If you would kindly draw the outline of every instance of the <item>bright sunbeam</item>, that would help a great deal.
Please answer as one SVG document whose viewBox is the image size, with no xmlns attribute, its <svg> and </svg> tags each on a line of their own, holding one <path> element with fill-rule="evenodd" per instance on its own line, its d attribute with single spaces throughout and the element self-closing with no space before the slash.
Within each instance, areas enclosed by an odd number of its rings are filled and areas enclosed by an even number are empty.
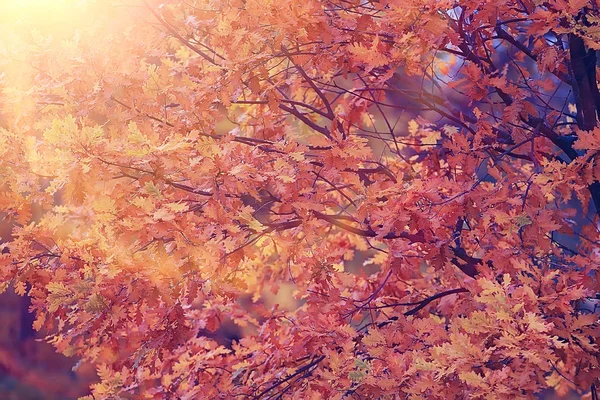
<svg viewBox="0 0 600 400">
<path fill-rule="evenodd" d="M 14 30 L 23 32 L 34 30 L 49 34 L 59 34 L 64 33 L 74 28 L 81 23 L 87 8 L 92 2 L 88 0 L 4 0 L 0 2 L 0 25 L 9 26 Z"/>
</svg>

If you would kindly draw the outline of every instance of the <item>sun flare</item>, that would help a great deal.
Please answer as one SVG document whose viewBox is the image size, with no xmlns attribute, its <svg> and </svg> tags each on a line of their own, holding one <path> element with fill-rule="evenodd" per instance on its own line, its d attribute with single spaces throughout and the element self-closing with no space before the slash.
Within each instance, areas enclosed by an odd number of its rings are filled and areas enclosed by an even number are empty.
<svg viewBox="0 0 600 400">
<path fill-rule="evenodd" d="M 19 32 L 27 32 L 32 30 L 36 30 L 46 34 L 55 34 L 60 35 L 69 31 L 81 24 L 86 22 L 90 6 L 94 3 L 86 0 L 3 0 L 0 6 L 0 25 L 11 27 L 11 30 Z"/>
</svg>

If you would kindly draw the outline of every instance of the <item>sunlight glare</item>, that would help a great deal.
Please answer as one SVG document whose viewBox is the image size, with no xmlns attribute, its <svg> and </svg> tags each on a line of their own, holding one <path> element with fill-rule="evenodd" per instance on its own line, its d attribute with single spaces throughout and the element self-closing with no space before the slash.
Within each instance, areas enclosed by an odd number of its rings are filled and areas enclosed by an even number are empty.
<svg viewBox="0 0 600 400">
<path fill-rule="evenodd" d="M 74 28 L 82 22 L 81 18 L 85 12 L 86 6 L 93 2 L 86 0 L 4 0 L 0 2 L 0 24 L 10 26 L 14 29 L 23 31 L 34 30 L 49 34 L 60 34 Z"/>
</svg>

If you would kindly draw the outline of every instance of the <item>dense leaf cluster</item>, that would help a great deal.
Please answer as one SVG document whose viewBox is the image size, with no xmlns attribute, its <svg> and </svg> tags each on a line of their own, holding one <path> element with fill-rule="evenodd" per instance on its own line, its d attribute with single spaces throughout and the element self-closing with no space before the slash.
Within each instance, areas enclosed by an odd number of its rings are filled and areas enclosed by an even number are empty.
<svg viewBox="0 0 600 400">
<path fill-rule="evenodd" d="M 92 386 L 93 399 L 293 398 L 298 399 L 383 398 L 438 399 L 492 399 L 529 398 L 549 386 L 564 394 L 573 388 L 597 400 L 599 327 L 593 296 L 600 292 L 599 271 L 600 253 L 600 137 L 596 53 L 600 46 L 600 12 L 596 0 L 381 0 L 199 0 L 159 2 L 147 0 L 126 6 L 90 5 L 98 19 L 64 42 L 42 36 L 5 46 L 4 52 L 32 68 L 32 84 L 19 86 L 5 77 L 1 96 L 5 125 L 0 134 L 0 209 L 15 225 L 1 255 L 0 281 L 31 297 L 36 329 L 46 329 L 57 350 L 97 364 L 101 382 Z M 226 324 L 238 326 L 235 340 L 216 340 Z"/>
</svg>

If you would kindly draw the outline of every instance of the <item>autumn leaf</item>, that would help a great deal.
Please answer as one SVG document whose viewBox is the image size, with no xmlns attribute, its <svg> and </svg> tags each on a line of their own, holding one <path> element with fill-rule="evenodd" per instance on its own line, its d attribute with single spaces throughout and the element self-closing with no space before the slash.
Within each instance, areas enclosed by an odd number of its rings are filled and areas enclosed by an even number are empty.
<svg viewBox="0 0 600 400">
<path fill-rule="evenodd" d="M 3 6 L 0 69 L 0 209 L 3 223 L 0 263 L 0 291 L 13 287 L 36 316 L 32 324 L 58 352 L 97 366 L 97 380 L 82 394 L 94 399 L 331 398 L 532 398 L 545 391 L 589 393 L 598 378 L 598 273 L 600 148 L 598 78 L 593 62 L 600 43 L 600 19 L 588 1 L 436 1 L 335 2 L 281 0 L 145 1 L 124 11 L 117 3 L 64 0 Z M 49 397 L 65 397 L 56 384 L 37 388 Z M 60 9 L 64 22 L 54 23 Z"/>
</svg>

